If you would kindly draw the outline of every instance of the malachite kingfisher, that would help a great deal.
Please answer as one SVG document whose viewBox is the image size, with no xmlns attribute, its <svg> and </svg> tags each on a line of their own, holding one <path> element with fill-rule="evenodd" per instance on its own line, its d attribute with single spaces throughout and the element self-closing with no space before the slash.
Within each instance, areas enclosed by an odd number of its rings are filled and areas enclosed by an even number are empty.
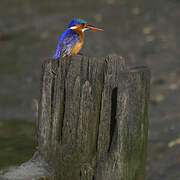
<svg viewBox="0 0 180 180">
<path fill-rule="evenodd" d="M 91 25 L 90 25 L 85 21 L 81 19 L 73 19 L 70 23 L 67 30 L 60 36 L 58 43 L 57 49 L 55 54 L 53 57 L 53 59 L 55 59 L 59 57 L 63 57 L 73 55 L 71 54 L 76 54 L 79 52 L 83 45 L 84 41 L 84 31 L 88 30 L 88 29 L 100 31 L 103 31 L 103 29 L 97 28 Z"/>
</svg>

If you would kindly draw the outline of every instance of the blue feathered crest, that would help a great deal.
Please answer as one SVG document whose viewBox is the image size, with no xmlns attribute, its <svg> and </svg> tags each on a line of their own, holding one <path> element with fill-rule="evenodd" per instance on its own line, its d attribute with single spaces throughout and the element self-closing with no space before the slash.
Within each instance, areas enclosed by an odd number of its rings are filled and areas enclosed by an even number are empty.
<svg viewBox="0 0 180 180">
<path fill-rule="evenodd" d="M 87 22 L 81 19 L 73 19 L 70 23 L 68 27 L 69 28 L 76 25 L 77 24 L 87 24 Z"/>
</svg>

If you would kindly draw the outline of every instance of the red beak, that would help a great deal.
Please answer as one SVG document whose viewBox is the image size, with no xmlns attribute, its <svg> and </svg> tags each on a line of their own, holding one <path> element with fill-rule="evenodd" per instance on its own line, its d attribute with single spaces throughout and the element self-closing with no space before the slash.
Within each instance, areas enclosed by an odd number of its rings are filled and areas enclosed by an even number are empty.
<svg viewBox="0 0 180 180">
<path fill-rule="evenodd" d="M 94 30 L 101 31 L 105 31 L 103 29 L 97 28 L 91 25 L 87 25 L 87 28 Z"/>
</svg>

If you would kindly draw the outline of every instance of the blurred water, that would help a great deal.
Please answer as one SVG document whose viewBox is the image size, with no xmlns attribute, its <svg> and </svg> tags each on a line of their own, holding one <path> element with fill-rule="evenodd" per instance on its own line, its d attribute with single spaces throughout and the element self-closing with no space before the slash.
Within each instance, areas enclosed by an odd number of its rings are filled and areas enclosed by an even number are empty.
<svg viewBox="0 0 180 180">
<path fill-rule="evenodd" d="M 22 121 L 10 120 L 12 121 L 0 121 L 0 147 L 1 145 L 0 152 L 0 170 L 6 167 L 17 165 L 26 161 L 30 159 L 35 151 L 35 132 L 34 125 L 32 122 Z"/>
<path fill-rule="evenodd" d="M 154 0 L 150 1 L 142 0 L 101 0 L 97 1 L 93 0 L 89 1 L 78 0 L 60 1 L 56 0 L 52 1 L 45 0 L 41 1 L 29 0 L 1 0 L 0 5 L 0 119 L 2 122 L 6 120 L 9 128 L 12 128 L 16 124 L 10 123 L 15 121 L 19 127 L 26 120 L 34 122 L 36 118 L 36 105 L 39 98 L 40 85 L 41 65 L 44 60 L 54 54 L 59 36 L 65 29 L 72 18 L 83 18 L 91 24 L 104 29 L 104 32 L 94 32 L 90 31 L 86 32 L 85 43 L 81 52 L 88 56 L 105 56 L 111 53 L 117 53 L 125 57 L 128 64 L 135 66 L 140 65 L 147 65 L 151 68 L 152 74 L 151 98 L 150 111 L 149 149 L 148 162 L 148 176 L 151 180 L 156 177 L 165 180 L 169 178 L 174 180 L 178 180 L 180 163 L 178 160 L 180 149 L 179 145 L 168 150 L 168 143 L 173 140 L 179 137 L 180 120 L 180 115 L 179 111 L 180 103 L 177 99 L 180 99 L 180 40 L 179 30 L 180 6 L 179 1 L 173 0 Z M 8 136 L 12 142 L 17 142 L 10 136 Z M 21 154 L 18 154 L 16 159 L 20 159 Z M 16 143 L 8 145 L 12 148 Z M 175 175 L 172 178 L 169 174 Z M 19 124 L 17 120 L 21 120 Z M 29 129 L 28 125 L 25 129 Z"/>
</svg>

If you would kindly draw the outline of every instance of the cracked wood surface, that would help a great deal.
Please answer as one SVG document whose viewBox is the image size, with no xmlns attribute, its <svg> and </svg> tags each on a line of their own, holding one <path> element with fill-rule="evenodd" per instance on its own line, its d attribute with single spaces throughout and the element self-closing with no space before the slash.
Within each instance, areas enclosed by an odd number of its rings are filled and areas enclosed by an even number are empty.
<svg viewBox="0 0 180 180">
<path fill-rule="evenodd" d="M 51 59 L 46 61 L 43 65 L 41 87 L 41 95 L 39 107 L 37 126 L 38 147 L 37 155 L 43 158 L 54 170 L 52 176 L 48 176 L 47 179 L 74 180 L 145 180 L 146 155 L 147 151 L 148 115 L 149 86 L 150 80 L 150 73 L 147 67 L 139 67 L 130 69 L 125 65 L 125 61 L 121 56 L 111 55 L 104 58 L 91 58 L 83 56 L 75 55 L 67 58 L 62 58 L 52 61 Z"/>
</svg>

